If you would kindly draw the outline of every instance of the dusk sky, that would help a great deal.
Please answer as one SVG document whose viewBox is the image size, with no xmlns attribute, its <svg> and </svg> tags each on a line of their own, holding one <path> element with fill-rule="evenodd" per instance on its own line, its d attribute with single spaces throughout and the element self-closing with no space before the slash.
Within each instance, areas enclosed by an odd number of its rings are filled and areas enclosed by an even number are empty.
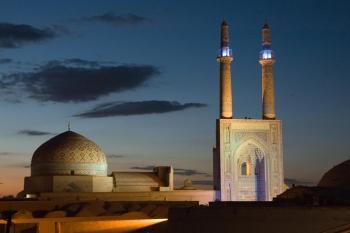
<svg viewBox="0 0 350 233">
<path fill-rule="evenodd" d="M 339 163 L 350 158 L 350 153 L 348 148 L 350 127 L 350 2 L 345 0 L 231 1 L 86 1 L 18 1 L 1 1 L 0 10 L 0 176 L 0 195 L 15 194 L 23 189 L 23 178 L 30 174 L 30 162 L 32 154 L 38 146 L 55 135 L 67 130 L 67 123 L 71 121 L 71 129 L 89 138 L 98 144 L 107 155 L 109 170 L 136 170 L 155 165 L 171 165 L 175 168 L 177 184 L 190 177 L 196 184 L 209 183 L 212 179 L 212 148 L 215 142 L 215 121 L 219 113 L 219 67 L 216 58 L 220 42 L 220 24 L 224 18 L 229 25 L 231 44 L 233 52 L 232 77 L 235 118 L 261 118 L 261 68 L 258 62 L 258 55 L 261 48 L 261 28 L 267 17 L 272 33 L 272 47 L 277 57 L 274 67 L 277 118 L 283 120 L 284 160 L 285 178 L 303 182 L 317 183 L 324 172 Z"/>
</svg>

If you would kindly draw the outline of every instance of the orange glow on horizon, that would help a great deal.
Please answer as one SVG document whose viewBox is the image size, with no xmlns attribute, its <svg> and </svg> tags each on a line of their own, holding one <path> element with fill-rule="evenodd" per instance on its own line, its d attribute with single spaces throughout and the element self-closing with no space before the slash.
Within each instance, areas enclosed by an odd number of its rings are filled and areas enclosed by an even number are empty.
<svg viewBox="0 0 350 233">
<path fill-rule="evenodd" d="M 128 232 L 132 232 L 141 229 L 149 227 L 166 221 L 169 219 L 136 219 L 132 220 L 107 220 L 83 222 L 64 222 L 60 224 L 62 232 L 66 231 L 73 232 Z"/>
</svg>

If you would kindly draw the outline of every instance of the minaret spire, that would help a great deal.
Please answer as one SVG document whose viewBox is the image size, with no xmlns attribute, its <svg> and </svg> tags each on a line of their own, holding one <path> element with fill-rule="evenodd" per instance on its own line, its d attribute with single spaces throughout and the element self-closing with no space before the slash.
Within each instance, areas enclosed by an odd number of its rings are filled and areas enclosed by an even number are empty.
<svg viewBox="0 0 350 233">
<path fill-rule="evenodd" d="M 217 60 L 220 64 L 220 119 L 231 118 L 233 117 L 232 104 L 232 97 L 231 74 L 231 62 L 233 61 L 232 52 L 229 46 L 229 35 L 228 26 L 226 22 L 227 21 L 223 21 L 221 25 L 221 41 L 220 45 L 219 54 Z"/>
<path fill-rule="evenodd" d="M 259 62 L 262 67 L 262 106 L 263 114 L 262 112 L 263 119 L 269 119 L 271 120 L 276 119 L 275 106 L 274 82 L 273 77 L 273 65 L 275 62 L 274 52 L 271 48 L 271 39 L 270 28 L 266 21 L 262 28 L 262 49 L 260 53 Z"/>
</svg>

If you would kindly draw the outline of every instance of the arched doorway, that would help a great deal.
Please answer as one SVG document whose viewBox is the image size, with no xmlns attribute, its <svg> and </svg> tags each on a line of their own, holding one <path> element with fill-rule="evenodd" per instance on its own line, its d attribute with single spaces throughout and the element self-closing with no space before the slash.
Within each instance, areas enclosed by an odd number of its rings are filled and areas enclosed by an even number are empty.
<svg viewBox="0 0 350 233">
<path fill-rule="evenodd" d="M 266 161 L 266 157 L 260 147 L 254 143 L 250 142 L 242 145 L 239 149 L 237 155 L 236 166 L 235 173 L 237 182 L 236 189 L 237 201 L 263 201 L 267 200 L 267 196 Z"/>
</svg>

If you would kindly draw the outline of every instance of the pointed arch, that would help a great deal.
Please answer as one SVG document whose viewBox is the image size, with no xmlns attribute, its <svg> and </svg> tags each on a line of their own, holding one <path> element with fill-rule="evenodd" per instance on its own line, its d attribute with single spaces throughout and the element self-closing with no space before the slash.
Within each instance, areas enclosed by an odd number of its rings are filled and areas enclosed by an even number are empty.
<svg viewBox="0 0 350 233">
<path fill-rule="evenodd" d="M 268 200 L 269 192 L 269 187 L 268 183 L 269 179 L 268 174 L 270 160 L 268 150 L 264 142 L 257 137 L 249 136 L 238 146 L 234 154 L 233 161 L 234 167 L 234 171 L 233 178 L 237 184 L 236 186 L 235 195 L 239 201 L 263 201 Z M 249 176 L 243 175 L 242 168 L 246 168 L 249 166 L 251 169 L 251 173 Z M 247 174 L 246 172 L 243 174 Z"/>
<path fill-rule="evenodd" d="M 237 158 L 243 148 L 244 149 L 248 144 L 252 144 L 254 145 L 262 150 L 262 154 L 266 156 L 268 156 L 268 150 L 265 144 L 259 137 L 250 136 L 246 138 L 245 138 L 241 144 L 237 147 L 234 158 L 233 158 L 236 163 L 238 158 Z"/>
</svg>

